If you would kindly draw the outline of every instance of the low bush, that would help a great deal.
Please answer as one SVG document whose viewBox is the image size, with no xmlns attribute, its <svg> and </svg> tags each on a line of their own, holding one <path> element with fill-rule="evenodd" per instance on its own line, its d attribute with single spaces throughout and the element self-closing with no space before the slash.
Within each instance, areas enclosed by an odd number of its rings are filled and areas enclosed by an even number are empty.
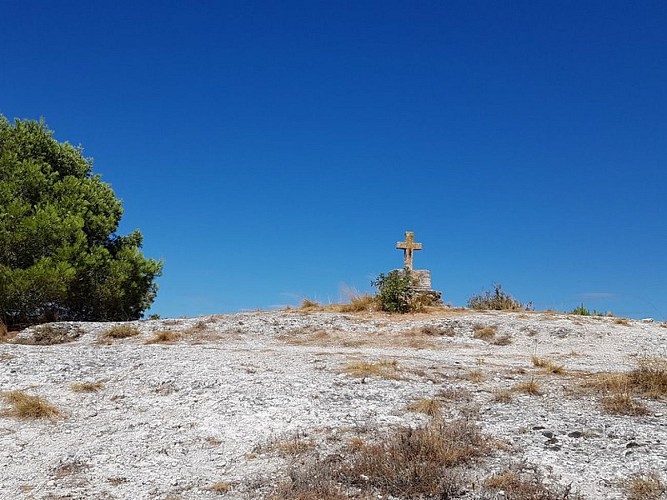
<svg viewBox="0 0 667 500">
<path fill-rule="evenodd" d="M 376 296 L 376 298 L 380 305 L 381 310 L 388 312 L 393 312 L 404 313 L 411 312 L 416 307 L 415 300 L 416 295 L 414 289 L 415 281 L 409 270 L 405 268 L 406 269 L 390 271 L 387 275 L 381 274 L 370 283 L 379 290 Z"/>
<path fill-rule="evenodd" d="M 72 342 L 81 336 L 82 332 L 80 328 L 67 325 L 56 325 L 46 324 L 32 328 L 31 338 L 22 338 L 14 340 L 16 343 L 32 345 L 54 345 Z"/>
<path fill-rule="evenodd" d="M 495 310 L 512 311 L 533 310 L 532 303 L 523 304 L 514 298 L 509 294 L 503 291 L 501 284 L 496 284 L 493 291 L 487 291 L 482 294 L 472 296 L 468 301 L 468 307 L 477 310 Z"/>
</svg>

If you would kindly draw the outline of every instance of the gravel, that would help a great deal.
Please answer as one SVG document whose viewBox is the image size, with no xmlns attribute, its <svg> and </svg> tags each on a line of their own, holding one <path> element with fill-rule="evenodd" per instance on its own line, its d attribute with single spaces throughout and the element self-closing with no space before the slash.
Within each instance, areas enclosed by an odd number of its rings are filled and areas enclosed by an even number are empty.
<svg viewBox="0 0 667 500">
<path fill-rule="evenodd" d="M 559 313 L 520 313 L 447 310 L 437 313 L 400 316 L 291 311 L 259 312 L 181 319 L 130 322 L 141 334 L 109 342 L 99 341 L 113 323 L 57 323 L 50 326 L 80 332 L 73 342 L 56 345 L 30 345 L 36 328 L 23 330 L 12 343 L 0 344 L 0 391 L 18 390 L 45 398 L 65 414 L 57 420 L 23 420 L 0 415 L 0 498 L 147 498 L 182 499 L 219 498 L 219 493 L 210 488 L 217 483 L 231 486 L 225 498 L 263 498 L 286 473 L 290 460 L 273 451 L 271 443 L 304 437 L 313 441 L 324 455 L 353 436 L 426 423 L 428 416 L 406 410 L 409 404 L 421 398 L 438 398 L 442 391 L 454 388 L 469 392 L 468 400 L 445 402 L 444 418 L 473 416 L 487 433 L 506 444 L 474 472 L 484 478 L 510 464 L 524 461 L 537 467 L 547 482 L 569 484 L 586 498 L 625 498 L 623 482 L 634 474 L 655 471 L 667 482 L 667 406 L 664 400 L 642 400 L 650 411 L 644 416 L 611 415 L 602 410 L 599 394 L 579 389 L 581 380 L 595 372 L 631 370 L 642 355 L 667 357 L 667 327 L 651 320 L 630 320 L 626 325 L 614 318 L 573 316 Z M 398 369 L 392 377 L 349 375 L 344 369 L 352 362 L 398 361 Z M 537 396 L 515 393 L 510 403 L 497 402 L 496 393 L 531 379 L 539 382 L 543 393 Z M 530 363 L 533 355 L 564 366 L 565 375 L 548 374 Z M 474 338 L 475 328 L 496 327 L 496 338 L 507 336 L 506 346 Z M 160 329 L 181 332 L 181 339 L 172 343 L 145 344 Z M 74 392 L 72 383 L 103 382 L 101 391 Z M 485 379 L 474 384 L 465 377 L 477 369 Z"/>
</svg>

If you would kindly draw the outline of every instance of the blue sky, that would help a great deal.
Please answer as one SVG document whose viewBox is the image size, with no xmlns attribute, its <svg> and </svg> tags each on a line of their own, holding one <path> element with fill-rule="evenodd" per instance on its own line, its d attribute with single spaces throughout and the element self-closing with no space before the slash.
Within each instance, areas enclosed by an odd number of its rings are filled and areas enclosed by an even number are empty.
<svg viewBox="0 0 667 500">
<path fill-rule="evenodd" d="M 458 305 L 497 282 L 516 297 L 541 309 L 570 310 L 579 305 L 633 317 L 667 318 L 667 274 L 665 218 L 667 214 L 667 2 L 602 1 L 245 2 L 0 1 L 0 112 L 9 118 L 45 119 L 57 138 L 81 145 L 124 203 L 123 234 L 139 227 L 144 235 L 144 254 L 166 260 L 158 297 L 151 312 L 176 317 L 298 304 L 303 297 L 329 302 L 343 299 L 345 287 L 368 293 L 374 276 L 402 265 L 402 253 L 394 247 L 408 229 L 425 248 L 416 254 L 416 268 L 431 269 L 434 287 L 443 291 L 445 301 Z"/>
</svg>

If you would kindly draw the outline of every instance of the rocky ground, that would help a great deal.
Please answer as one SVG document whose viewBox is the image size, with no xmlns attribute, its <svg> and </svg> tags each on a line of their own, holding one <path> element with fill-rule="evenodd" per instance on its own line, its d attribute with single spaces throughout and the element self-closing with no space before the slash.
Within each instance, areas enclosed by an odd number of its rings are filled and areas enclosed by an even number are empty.
<svg viewBox="0 0 667 500">
<path fill-rule="evenodd" d="M 444 310 L 427 314 L 392 316 L 375 313 L 347 314 L 323 311 L 256 312 L 188 319 L 140 321 L 126 324 L 140 333 L 124 338 L 104 337 L 114 323 L 63 323 L 26 330 L 10 342 L 0 344 L 0 392 L 19 391 L 46 399 L 62 413 L 47 419 L 20 418 L 7 401 L 0 404 L 0 498 L 198 498 L 264 498 L 277 493 L 286 476 L 312 459 L 341 453 L 350 442 L 375 441 L 398 428 L 424 426 L 433 418 L 473 422 L 498 445 L 485 457 L 467 468 L 460 496 L 467 498 L 513 498 L 502 487 L 482 489 L 485 480 L 511 468 L 529 470 L 546 485 L 571 486 L 571 492 L 592 499 L 628 498 L 628 480 L 654 472 L 653 480 L 667 482 L 667 405 L 664 399 L 635 398 L 641 415 L 617 414 L 603 406 L 604 391 L 592 388 L 599 373 L 632 371 L 645 356 L 667 358 L 667 327 L 658 322 L 534 312 L 521 313 Z M 72 341 L 55 345 L 35 345 L 49 335 Z M 437 409 L 435 418 L 422 413 L 426 407 Z M 160 341 L 148 342 L 164 330 Z"/>
</svg>

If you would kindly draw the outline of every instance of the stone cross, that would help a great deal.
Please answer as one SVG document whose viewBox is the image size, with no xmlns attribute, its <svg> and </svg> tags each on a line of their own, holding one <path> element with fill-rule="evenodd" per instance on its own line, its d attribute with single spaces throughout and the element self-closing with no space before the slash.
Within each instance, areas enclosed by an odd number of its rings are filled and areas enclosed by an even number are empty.
<svg viewBox="0 0 667 500">
<path fill-rule="evenodd" d="M 414 243 L 414 233 L 409 231 L 405 232 L 405 242 L 398 242 L 396 248 L 399 249 L 403 249 L 404 253 L 404 267 L 411 271 L 413 270 L 413 250 L 422 250 L 422 243 Z"/>
</svg>

